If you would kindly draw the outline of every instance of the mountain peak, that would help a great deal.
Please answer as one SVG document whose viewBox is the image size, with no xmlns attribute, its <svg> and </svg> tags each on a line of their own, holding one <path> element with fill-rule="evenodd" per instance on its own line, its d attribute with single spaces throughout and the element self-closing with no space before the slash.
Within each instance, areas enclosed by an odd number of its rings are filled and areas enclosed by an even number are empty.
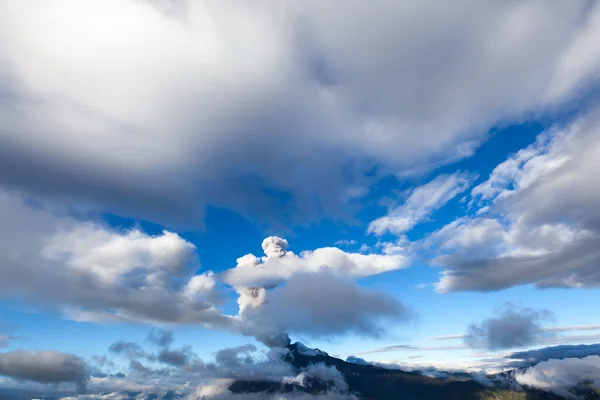
<svg viewBox="0 0 600 400">
<path fill-rule="evenodd" d="M 310 357 L 321 356 L 329 357 L 329 354 L 317 348 L 313 349 L 308 347 L 300 342 L 296 342 L 288 346 L 292 354 L 297 354 Z"/>
</svg>

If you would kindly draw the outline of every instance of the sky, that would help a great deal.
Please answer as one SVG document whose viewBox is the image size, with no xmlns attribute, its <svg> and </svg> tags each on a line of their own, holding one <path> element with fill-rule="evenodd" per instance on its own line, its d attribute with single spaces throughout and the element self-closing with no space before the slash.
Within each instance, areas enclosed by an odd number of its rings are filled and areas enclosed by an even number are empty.
<svg viewBox="0 0 600 400">
<path fill-rule="evenodd" d="M 600 322 L 596 306 L 600 300 L 600 183 L 597 172 L 600 167 L 600 5 L 593 1 L 546 2 L 424 1 L 306 1 L 70 0 L 22 1 L 0 0 L 0 385 L 14 385 L 23 376 L 10 370 L 8 354 L 71 354 L 91 363 L 110 356 L 116 370 L 127 372 L 139 358 L 160 364 L 160 356 L 126 357 L 113 344 L 124 341 L 151 346 L 149 332 L 172 332 L 175 340 L 157 349 L 186 349 L 188 359 L 215 360 L 221 349 L 250 345 L 263 354 L 294 340 L 344 358 L 356 356 L 375 362 L 417 367 L 500 368 L 506 354 L 554 345 L 586 345 L 600 342 Z"/>
</svg>

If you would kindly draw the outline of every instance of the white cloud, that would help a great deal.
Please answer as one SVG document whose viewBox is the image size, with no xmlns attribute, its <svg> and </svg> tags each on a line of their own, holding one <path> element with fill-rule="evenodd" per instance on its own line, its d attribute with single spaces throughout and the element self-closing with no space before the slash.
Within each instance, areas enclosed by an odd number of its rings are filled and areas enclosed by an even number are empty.
<svg viewBox="0 0 600 400">
<path fill-rule="evenodd" d="M 590 383 L 597 387 L 600 387 L 600 356 L 595 355 L 582 358 L 570 358 L 559 360 L 553 360 L 543 361 L 536 365 L 522 372 L 515 373 L 515 378 L 520 384 L 536 388 L 569 398 L 579 398 L 571 389 L 583 383 Z"/>
<path fill-rule="evenodd" d="M 600 9 L 581 0 L 550 5 L 542 1 L 488 4 L 472 0 L 462 0 L 443 5 L 413 1 L 390 6 L 389 2 L 305 1 L 197 2 L 181 0 L 173 13 L 158 5 L 163 1 L 107 0 L 49 0 L 30 8 L 18 1 L 1 5 L 0 84 L 4 98 L 0 110 L 0 179 L 5 185 L 38 195 L 90 205 L 106 210 L 165 223 L 198 223 L 207 202 L 280 222 L 291 215 L 311 216 L 341 212 L 340 201 L 364 190 L 363 173 L 375 164 L 385 171 L 405 176 L 471 154 L 490 127 L 501 121 L 518 119 L 530 112 L 546 111 L 578 96 L 580 90 L 596 80 L 600 49 L 596 42 Z M 283 203 L 263 189 L 290 195 L 291 201 Z"/>
<path fill-rule="evenodd" d="M 380 236 L 388 232 L 396 235 L 400 235 L 411 230 L 415 226 L 419 223 L 427 220 L 433 212 L 445 205 L 446 203 L 467 189 L 472 179 L 466 174 L 457 173 L 452 175 L 441 175 L 424 185 L 416 188 L 412 190 L 410 195 L 402 205 L 390 210 L 388 214 L 373 221 L 369 225 L 368 232 Z"/>
<path fill-rule="evenodd" d="M 304 253 L 299 256 L 285 250 L 288 244 L 283 238 L 269 237 L 262 243 L 266 256 L 261 260 L 251 255 L 240 258 L 238 267 L 224 273 L 225 283 L 233 286 L 238 292 L 239 313 L 235 316 L 224 315 L 220 306 L 223 300 L 219 284 L 222 276 L 209 271 L 197 274 L 199 264 L 194 246 L 176 234 L 166 231 L 154 237 L 138 230 L 117 231 L 103 225 L 52 214 L 45 208 L 26 204 L 18 195 L 0 192 L 0 226 L 16 228 L 11 231 L 0 229 L 0 251 L 2 255 L 0 289 L 2 296 L 25 300 L 60 311 L 63 316 L 79 321 L 128 322 L 159 324 L 197 324 L 254 336 L 268 345 L 286 346 L 287 332 L 300 332 L 310 335 L 337 334 L 351 332 L 367 335 L 382 333 L 381 318 L 403 320 L 408 312 L 400 302 L 386 295 L 362 290 L 349 279 L 397 269 L 404 265 L 404 257 L 346 253 L 336 248 L 326 248 Z M 287 280 L 286 286 L 267 291 L 265 285 L 271 288 Z M 168 355 L 183 361 L 185 355 L 173 355 Z M 317 288 L 324 292 L 306 296 Z M 326 305 L 314 301 L 320 298 Z"/>
<path fill-rule="evenodd" d="M 0 191 L 0 250 L 2 254 L 0 288 L 2 295 L 30 301 L 55 308 L 74 319 L 168 323 L 209 323 L 224 324 L 227 320 L 213 307 L 218 298 L 214 288 L 214 278 L 210 273 L 194 276 L 199 265 L 194 246 L 175 234 L 167 231 L 153 237 L 135 229 L 124 232 L 113 230 L 101 224 L 80 221 L 70 217 L 55 215 L 42 207 L 28 205 L 21 196 Z"/>
<path fill-rule="evenodd" d="M 442 292 L 457 290 L 497 290 L 521 284 L 534 284 L 541 287 L 594 287 L 600 285 L 600 279 L 595 268 L 599 256 L 597 243 L 600 238 L 600 215 L 596 206 L 600 198 L 600 192 L 594 183 L 600 152 L 597 123 L 600 117 L 600 111 L 596 109 L 577 119 L 564 128 L 553 128 L 539 136 L 535 143 L 510 157 L 493 171 L 489 179 L 473 189 L 471 205 L 477 204 L 483 211 L 473 216 L 461 217 L 431 234 L 420 243 L 421 249 L 435 256 L 433 263 L 442 267 L 442 277 L 436 289 Z"/>
<path fill-rule="evenodd" d="M 276 386 L 285 385 L 289 388 L 294 387 L 299 398 L 313 399 L 309 394 L 304 395 L 301 391 L 307 384 L 310 378 L 316 378 L 327 383 L 328 389 L 323 398 L 348 398 L 343 396 L 349 389 L 342 375 L 335 367 L 322 364 L 312 364 L 302 368 L 296 368 L 286 360 L 290 355 L 289 350 L 285 348 L 270 349 L 264 353 L 251 344 L 216 351 L 214 361 L 203 362 L 195 356 L 189 345 L 182 348 L 190 348 L 190 357 L 194 357 L 193 363 L 183 364 L 166 363 L 166 368 L 155 368 L 149 365 L 154 361 L 165 362 L 146 353 L 147 366 L 133 361 L 127 374 L 111 375 L 105 374 L 101 377 L 93 376 L 89 381 L 87 395 L 68 397 L 75 399 L 104 399 L 105 393 L 111 393 L 107 399 L 118 399 L 127 392 L 140 392 L 135 399 L 145 399 L 163 395 L 170 391 L 175 391 L 186 399 L 229 398 L 243 398 L 272 399 L 271 395 L 266 392 L 249 393 L 233 384 L 243 384 L 248 381 L 256 381 Z M 101 374 L 105 367 L 100 365 L 96 372 Z M 158 336 L 151 331 L 150 339 Z M 169 344 L 160 348 L 166 350 Z M 122 340 L 115 343 L 127 343 Z M 65 393 L 73 392 L 72 388 Z"/>
<path fill-rule="evenodd" d="M 347 277 L 353 277 L 358 278 L 382 273 L 402 268 L 408 266 L 408 258 L 402 254 L 388 255 L 348 253 L 334 247 L 321 248 L 311 251 L 303 251 L 298 255 L 286 250 L 288 245 L 284 238 L 269 237 L 262 243 L 266 256 L 261 259 L 251 254 L 239 258 L 237 266 L 224 272 L 224 281 L 233 287 L 261 287 L 277 285 L 291 278 L 296 274 L 331 272 Z"/>
<path fill-rule="evenodd" d="M 183 239 L 175 233 L 164 231 L 158 236 L 149 236 L 138 230 L 120 233 L 100 228 L 96 225 L 87 223 L 76 226 L 65 232 L 57 232 L 48 242 L 42 251 L 42 256 L 47 259 L 67 263 L 66 267 L 82 273 L 89 273 L 103 283 L 110 284 L 121 277 L 134 273 L 138 270 L 142 271 L 145 285 L 159 284 L 167 278 L 167 274 L 178 274 L 188 266 L 195 256 L 195 246 Z"/>
</svg>

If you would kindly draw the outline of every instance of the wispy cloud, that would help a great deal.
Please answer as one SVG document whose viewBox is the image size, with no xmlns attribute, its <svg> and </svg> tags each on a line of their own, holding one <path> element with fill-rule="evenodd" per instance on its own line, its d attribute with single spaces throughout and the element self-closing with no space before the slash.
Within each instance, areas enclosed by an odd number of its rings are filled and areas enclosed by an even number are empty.
<svg viewBox="0 0 600 400">
<path fill-rule="evenodd" d="M 430 346 L 418 347 L 410 345 L 395 345 L 369 350 L 355 353 L 360 355 L 369 354 L 384 353 L 388 352 L 401 351 L 442 351 L 463 350 L 468 347 L 462 345 L 452 346 Z"/>
<path fill-rule="evenodd" d="M 545 327 L 540 329 L 540 331 L 545 332 L 566 332 L 583 331 L 587 331 L 600 330 L 600 325 L 573 325 L 571 326 L 567 326 Z M 433 341 L 456 340 L 462 340 L 468 335 L 464 334 L 453 334 L 447 335 L 435 336 L 427 339 Z M 593 338 L 597 335 L 590 335 L 588 336 L 582 335 L 580 336 L 566 336 L 558 338 L 550 339 L 547 341 L 562 340 L 568 340 L 571 338 L 579 338 L 588 337 Z"/>
<path fill-rule="evenodd" d="M 368 232 L 380 236 L 389 233 L 396 235 L 400 235 L 409 231 L 415 226 L 420 223 L 427 220 L 433 212 L 439 209 L 459 194 L 467 190 L 472 181 L 473 177 L 464 173 L 457 173 L 450 175 L 441 175 L 426 184 L 414 189 L 403 204 L 390 210 L 387 215 L 379 218 L 371 222 L 368 228 Z"/>
<path fill-rule="evenodd" d="M 465 338 L 466 336 L 466 334 L 455 334 L 453 335 L 446 335 L 431 337 L 427 339 L 430 340 L 435 341 L 450 340 L 461 340 Z"/>
</svg>

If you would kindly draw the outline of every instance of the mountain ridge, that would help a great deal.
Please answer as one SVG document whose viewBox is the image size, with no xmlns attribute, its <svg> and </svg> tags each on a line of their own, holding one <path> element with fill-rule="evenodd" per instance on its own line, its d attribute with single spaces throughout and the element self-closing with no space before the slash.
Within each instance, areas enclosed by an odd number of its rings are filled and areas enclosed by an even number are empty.
<svg viewBox="0 0 600 400">
<path fill-rule="evenodd" d="M 498 380 L 508 384 L 489 387 L 475 380 L 462 377 L 433 378 L 416 371 L 405 371 L 385 368 L 374 365 L 356 364 L 334 357 L 319 349 L 311 349 L 301 343 L 297 342 L 287 346 L 289 353 L 283 358 L 299 371 L 313 365 L 323 364 L 328 367 L 334 367 L 342 374 L 350 392 L 362 400 L 394 400 L 400 397 L 405 400 L 556 400 L 565 398 L 551 393 L 527 387 L 517 390 L 511 387 L 510 383 L 514 383 L 514 370 L 506 373 L 493 375 Z M 232 393 L 284 392 L 300 391 L 312 394 L 323 394 L 331 390 L 331 385 L 319 378 L 314 378 L 304 385 L 294 384 L 283 385 L 279 383 L 244 380 L 235 381 L 229 389 Z M 581 388 L 577 393 L 582 400 L 600 400 L 600 393 L 591 389 Z"/>
</svg>

